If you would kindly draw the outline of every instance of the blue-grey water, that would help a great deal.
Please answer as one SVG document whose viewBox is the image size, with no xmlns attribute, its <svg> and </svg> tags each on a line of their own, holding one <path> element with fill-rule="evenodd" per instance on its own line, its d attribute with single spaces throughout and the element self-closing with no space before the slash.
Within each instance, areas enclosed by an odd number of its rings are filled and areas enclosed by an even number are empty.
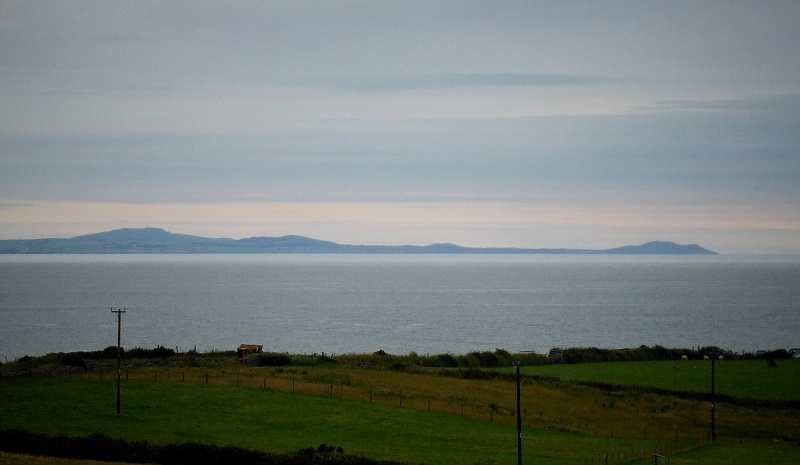
<svg viewBox="0 0 800 465">
<path fill-rule="evenodd" d="M 660 344 L 669 348 L 714 345 L 739 352 L 800 346 L 800 257 L 587 256 L 263 255 L 0 255 L 0 356 L 9 360 L 25 355 L 100 349 L 117 343 L 117 320 L 110 308 L 124 308 L 121 343 L 126 347 L 168 346 L 183 351 L 195 347 L 201 351 L 234 349 L 241 343 L 263 344 L 265 350 L 298 353 L 372 352 L 381 349 L 391 353 L 465 353 L 475 350 L 546 351 L 553 347 L 591 346 L 613 348 Z"/>
</svg>

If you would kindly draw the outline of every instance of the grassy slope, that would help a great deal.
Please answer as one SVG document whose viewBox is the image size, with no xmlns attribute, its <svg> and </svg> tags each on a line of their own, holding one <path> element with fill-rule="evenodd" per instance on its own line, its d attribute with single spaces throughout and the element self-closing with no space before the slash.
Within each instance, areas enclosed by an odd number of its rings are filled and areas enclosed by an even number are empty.
<svg viewBox="0 0 800 465">
<path fill-rule="evenodd" d="M 215 370 L 210 384 L 205 386 L 203 375 L 209 369 L 159 368 L 158 383 L 153 382 L 153 368 L 131 372 L 131 380 L 123 385 L 123 418 L 114 415 L 115 391 L 112 379 L 98 380 L 96 374 L 66 378 L 0 379 L 0 428 L 15 427 L 38 432 L 82 435 L 99 432 L 128 439 L 144 439 L 158 443 L 194 441 L 236 445 L 279 452 L 323 443 L 342 446 L 347 452 L 378 458 L 445 464 L 499 461 L 516 463 L 516 430 L 507 407 L 513 405 L 513 382 L 463 380 L 446 377 L 379 371 L 338 365 L 308 369 L 309 375 L 271 373 L 271 369 L 238 369 L 243 387 L 236 388 L 237 377 L 228 366 L 225 371 Z M 705 402 L 691 402 L 650 395 L 621 396 L 583 387 L 559 387 L 541 383 L 526 383 L 523 389 L 525 463 L 560 464 L 571 458 L 586 459 L 606 453 L 653 446 L 680 431 L 682 438 L 707 431 L 708 407 Z M 711 464 L 737 457 L 737 463 L 757 463 L 767 457 L 775 463 L 800 463 L 798 448 L 787 443 L 772 445 L 763 439 L 789 429 L 800 430 L 797 411 L 768 411 L 728 407 L 722 404 L 717 406 L 721 445 L 671 456 L 671 464 Z M 612 382 L 621 382 L 648 373 L 650 364 L 617 364 L 624 368 Z M 495 401 L 501 406 L 492 423 L 487 421 L 489 403 Z M 467 403 L 467 419 L 458 416 L 458 406 Z M 743 446 L 732 436 L 747 430 Z M 327 397 L 330 385 L 344 400 Z M 271 390 L 258 389 L 265 377 Z M 426 412 L 426 401 L 433 399 L 432 412 Z M 297 395 L 290 392 L 294 384 L 290 378 L 297 379 Z M 559 431 L 578 427 L 584 432 Z M 398 408 L 399 394 L 403 399 L 403 408 Z M 375 404 L 367 401 L 373 391 Z M 616 404 L 612 409 L 605 406 L 613 400 Z M 650 440 L 642 440 L 643 429 Z M 546 429 L 551 420 L 555 429 Z"/>
<path fill-rule="evenodd" d="M 390 406 L 231 386 L 171 383 L 129 382 L 124 387 L 124 413 L 120 419 L 114 414 L 115 384 L 110 381 L 50 379 L 17 379 L 0 382 L 0 395 L 5 401 L 0 409 L 0 427 L 24 429 L 51 434 L 86 435 L 99 432 L 115 437 L 163 443 L 195 441 L 235 445 L 262 450 L 286 451 L 323 443 L 342 446 L 346 452 L 386 459 L 404 460 L 413 463 L 468 463 L 497 460 L 512 464 L 516 457 L 516 432 L 514 426 Z M 525 434 L 523 447 L 543 459 L 534 463 L 556 463 L 542 458 L 546 455 L 561 457 L 588 457 L 611 446 L 619 448 L 650 447 L 652 442 L 631 439 L 617 440 L 552 430 Z"/>
<path fill-rule="evenodd" d="M 617 384 L 650 386 L 679 391 L 711 392 L 711 365 L 710 361 L 690 360 L 683 361 L 623 362 L 578 364 L 570 365 L 547 365 L 522 367 L 523 374 L 552 376 L 556 378 L 600 381 Z M 779 400 L 800 400 L 800 359 L 778 361 L 778 368 L 769 368 L 766 361 L 715 361 L 715 388 L 716 392 L 738 397 Z"/>
</svg>

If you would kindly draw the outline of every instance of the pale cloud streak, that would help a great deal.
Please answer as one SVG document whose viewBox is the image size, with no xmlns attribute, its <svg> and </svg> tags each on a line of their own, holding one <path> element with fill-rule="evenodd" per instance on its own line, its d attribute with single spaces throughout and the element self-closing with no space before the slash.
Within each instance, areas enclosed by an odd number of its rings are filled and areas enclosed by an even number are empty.
<svg viewBox="0 0 800 465">
<path fill-rule="evenodd" d="M 441 73 L 437 74 L 402 75 L 374 77 L 301 80 L 299 82 L 314 85 L 319 85 L 343 91 L 364 92 L 383 92 L 421 90 L 463 88 L 502 87 L 537 87 L 574 86 L 598 84 L 608 84 L 614 80 L 599 76 L 516 73 Z M 286 81 L 287 85 L 294 81 Z"/>
<path fill-rule="evenodd" d="M 770 204 L 748 205 L 744 215 L 740 204 L 734 207 L 726 203 L 684 205 L 680 208 L 657 199 L 640 199 L 639 203 L 615 204 L 597 199 L 565 202 L 562 198 L 527 203 L 485 202 L 318 202 L 175 204 L 46 203 L 40 204 L 9 204 L 0 208 L 0 227 L 45 237 L 45 231 L 57 228 L 57 237 L 68 237 L 93 232 L 97 225 L 139 227 L 156 225 L 190 234 L 230 237 L 231 227 L 239 231 L 233 238 L 293 234 L 300 228 L 317 236 L 345 243 L 373 243 L 375 235 L 385 237 L 390 245 L 434 243 L 444 235 L 460 238 L 465 245 L 530 247 L 529 241 L 519 239 L 519 231 L 537 232 L 541 243 L 536 247 L 563 247 L 558 241 L 568 239 L 580 248 L 612 248 L 620 234 L 643 239 L 654 231 L 661 231 L 677 240 L 690 238 L 679 231 L 714 231 L 722 243 L 724 238 L 738 237 L 742 232 L 765 230 L 777 232 L 800 230 L 800 213 L 786 218 L 784 212 L 787 207 Z M 790 240 L 771 244 L 789 252 L 798 243 Z M 593 229 L 616 231 L 587 237 L 580 236 Z M 743 252 L 722 244 L 722 252 Z M 495 236 L 492 240 L 479 239 L 483 233 Z M 759 211 L 757 217 L 748 212 Z"/>
</svg>

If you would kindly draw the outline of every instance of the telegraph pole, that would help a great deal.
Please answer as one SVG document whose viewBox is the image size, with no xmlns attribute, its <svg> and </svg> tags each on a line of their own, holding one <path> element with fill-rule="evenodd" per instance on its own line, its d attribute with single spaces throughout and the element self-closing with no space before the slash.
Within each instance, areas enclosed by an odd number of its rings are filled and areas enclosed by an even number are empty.
<svg viewBox="0 0 800 465">
<path fill-rule="evenodd" d="M 517 395 L 516 399 L 517 405 L 517 429 L 518 435 L 517 439 L 518 453 L 518 465 L 522 465 L 522 444 L 521 431 L 522 427 L 521 410 L 520 383 L 520 362 L 518 361 L 514 364 L 516 369 L 516 381 Z"/>
<path fill-rule="evenodd" d="M 115 310 L 111 308 L 112 313 L 116 313 L 118 317 L 118 336 L 117 355 L 118 361 L 116 395 L 117 393 L 116 402 L 116 412 L 119 417 L 120 414 L 120 397 L 121 391 L 120 387 L 121 381 L 121 319 L 122 313 L 126 313 L 126 310 L 124 308 Z"/>
<path fill-rule="evenodd" d="M 711 418 L 711 438 L 712 442 L 716 442 L 715 414 L 715 376 L 714 363 L 715 361 L 712 355 L 711 362 Z"/>
</svg>

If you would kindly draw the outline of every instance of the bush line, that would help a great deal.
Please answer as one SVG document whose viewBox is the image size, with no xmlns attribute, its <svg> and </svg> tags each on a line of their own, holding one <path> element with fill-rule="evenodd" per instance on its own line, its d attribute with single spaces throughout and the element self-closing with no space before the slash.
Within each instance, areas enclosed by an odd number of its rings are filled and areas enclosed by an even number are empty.
<svg viewBox="0 0 800 465">
<path fill-rule="evenodd" d="M 255 465 L 405 465 L 404 462 L 377 460 L 360 456 L 345 454 L 341 447 L 334 447 L 323 444 L 315 448 L 311 447 L 299 449 L 292 453 L 270 453 L 252 450 L 234 446 L 221 446 L 191 442 L 180 444 L 154 445 L 144 441 L 129 442 L 123 439 L 116 439 L 99 434 L 83 437 L 75 437 L 59 435 L 51 436 L 14 429 L 0 430 L 0 450 L 11 453 L 72 459 L 93 460 L 112 462 L 147 463 L 166 465 L 227 465 L 233 463 Z"/>
<path fill-rule="evenodd" d="M 631 361 L 651 361 L 680 360 L 684 355 L 689 359 L 717 358 L 722 355 L 725 359 L 736 360 L 751 360 L 788 359 L 793 357 L 786 349 L 779 349 L 768 351 L 761 351 L 757 353 L 747 353 L 737 354 L 729 350 L 724 350 L 715 346 L 699 347 L 695 349 L 670 349 L 658 345 L 651 347 L 643 345 L 636 348 L 610 349 L 602 349 L 594 347 L 586 348 L 569 348 L 565 349 L 555 348 L 550 351 L 550 358 L 554 359 L 556 354 L 560 353 L 562 358 L 561 363 L 569 364 L 584 363 Z"/>
<path fill-rule="evenodd" d="M 716 358 L 721 356 L 728 360 L 776 360 L 792 358 L 792 354 L 784 349 L 761 351 L 755 354 L 738 354 L 713 346 L 688 349 L 670 349 L 658 345 L 651 347 L 643 345 L 636 348 L 604 349 L 594 347 L 584 348 L 551 349 L 548 355 L 529 352 L 513 354 L 503 349 L 492 351 L 474 351 L 464 355 L 444 354 L 422 356 L 414 352 L 404 355 L 393 355 L 380 350 L 370 354 L 343 354 L 337 355 L 315 354 L 305 355 L 282 353 L 264 353 L 238 358 L 235 351 L 214 351 L 202 354 L 194 350 L 179 354 L 172 349 L 159 346 L 153 349 L 135 348 L 121 351 L 122 358 L 134 364 L 138 360 L 156 364 L 185 364 L 189 366 L 200 366 L 206 363 L 216 363 L 220 358 L 233 363 L 237 361 L 254 366 L 315 366 L 341 363 L 399 371 L 416 368 L 474 369 L 503 367 L 515 365 L 528 366 L 558 363 L 568 364 L 629 361 L 654 361 L 679 360 L 683 357 L 690 359 Z M 102 350 L 87 352 L 55 353 L 39 357 L 24 356 L 14 363 L 6 364 L 11 369 L 0 369 L 0 376 L 33 376 L 58 371 L 58 367 L 70 367 L 93 370 L 112 365 L 117 356 L 117 346 L 110 346 Z M 474 372 L 473 376 L 485 376 Z"/>
</svg>

